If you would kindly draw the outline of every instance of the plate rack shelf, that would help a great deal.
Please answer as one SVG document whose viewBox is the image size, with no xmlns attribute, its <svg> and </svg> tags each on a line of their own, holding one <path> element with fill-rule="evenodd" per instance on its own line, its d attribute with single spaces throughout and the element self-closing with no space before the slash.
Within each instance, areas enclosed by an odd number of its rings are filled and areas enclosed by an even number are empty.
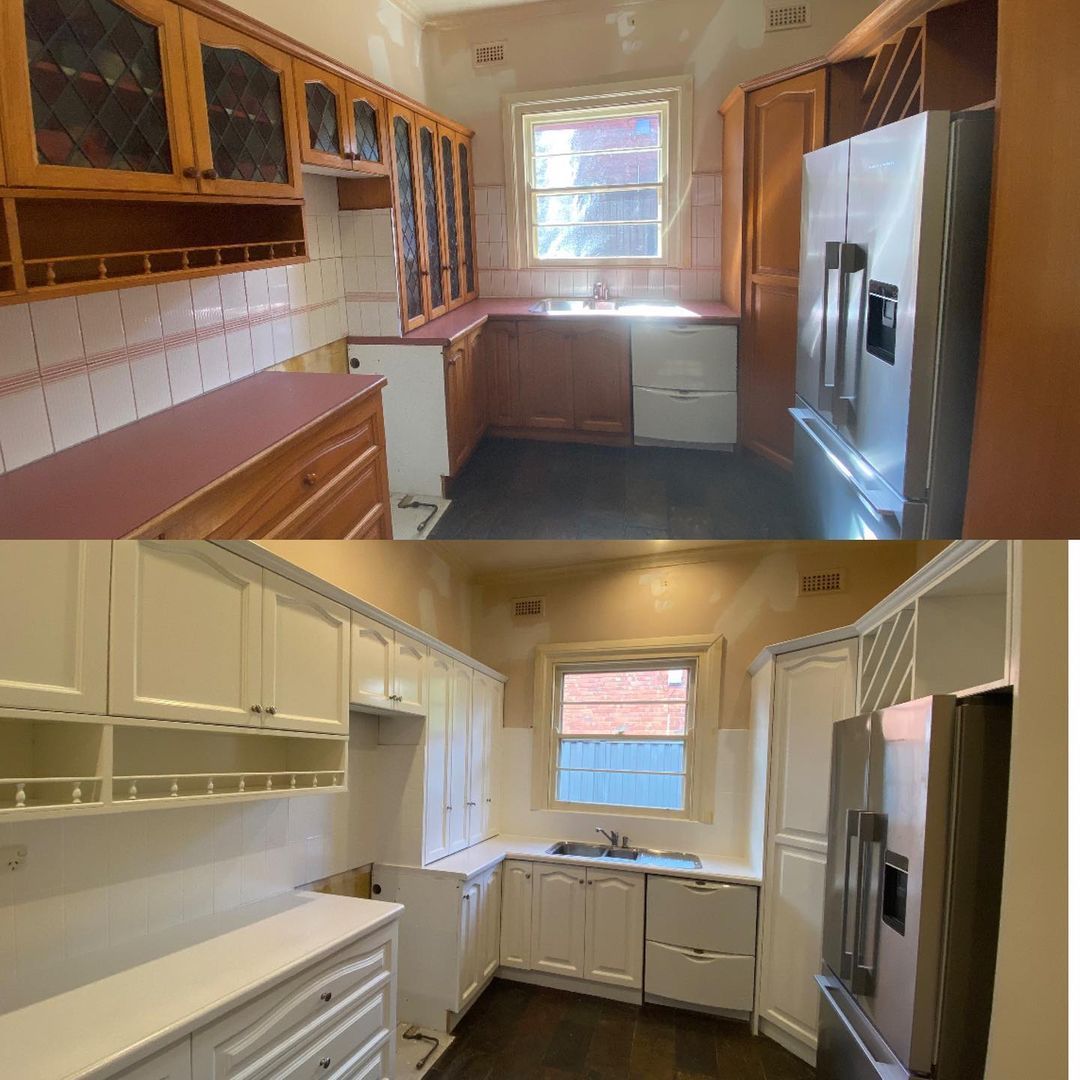
<svg viewBox="0 0 1080 1080">
<path fill-rule="evenodd" d="M 0 821 L 124 811 L 212 802 L 247 801 L 342 793 L 348 790 L 348 738 L 343 736 L 244 729 L 218 725 L 148 721 L 51 713 L 41 720 L 24 710 L 12 715 L 0 715 Z"/>
</svg>

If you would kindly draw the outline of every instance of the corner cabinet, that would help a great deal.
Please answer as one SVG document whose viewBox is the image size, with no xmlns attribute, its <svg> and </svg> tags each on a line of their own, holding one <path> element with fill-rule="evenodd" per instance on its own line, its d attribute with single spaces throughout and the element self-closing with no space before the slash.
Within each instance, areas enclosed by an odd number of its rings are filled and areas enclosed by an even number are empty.
<svg viewBox="0 0 1080 1080">
<path fill-rule="evenodd" d="M 301 198 L 303 194 L 291 56 L 258 40 L 186 9 L 183 13 L 184 50 L 201 189 L 211 194 L 246 197 L 260 196 Z"/>
</svg>

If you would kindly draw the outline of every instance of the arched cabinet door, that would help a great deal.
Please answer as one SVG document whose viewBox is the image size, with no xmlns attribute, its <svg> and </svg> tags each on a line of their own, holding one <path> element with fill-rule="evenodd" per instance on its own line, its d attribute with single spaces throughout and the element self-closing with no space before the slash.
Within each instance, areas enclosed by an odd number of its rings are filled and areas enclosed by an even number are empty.
<svg viewBox="0 0 1080 1080">
<path fill-rule="evenodd" d="M 356 83 L 348 82 L 346 86 L 347 111 L 350 124 L 352 159 L 353 171 L 384 176 L 389 173 L 389 157 L 387 143 L 387 123 L 386 100 Z"/>
<path fill-rule="evenodd" d="M 423 242 L 420 188 L 415 136 L 416 116 L 410 111 L 389 102 L 388 111 L 390 129 L 391 171 L 396 212 L 394 216 L 396 232 L 403 330 L 407 332 L 423 325 L 426 320 L 423 278 Z"/>
<path fill-rule="evenodd" d="M 291 57 L 240 32 L 187 10 L 183 11 L 184 51 L 191 106 L 200 190 L 208 194 L 247 197 L 256 196 L 302 198 L 299 141 L 296 125 L 295 88 Z"/>
<path fill-rule="evenodd" d="M 141 192 L 197 192 L 198 186 L 186 87 L 180 8 L 167 0 L 9 0 L 0 7 L 0 40 L 3 44 L 0 84 L 9 184 L 27 186 Z"/>
<path fill-rule="evenodd" d="M 308 164 L 351 172 L 353 155 L 350 129 L 346 106 L 346 84 L 344 79 L 312 64 L 294 58 L 293 63 L 300 134 L 301 161 Z"/>
</svg>

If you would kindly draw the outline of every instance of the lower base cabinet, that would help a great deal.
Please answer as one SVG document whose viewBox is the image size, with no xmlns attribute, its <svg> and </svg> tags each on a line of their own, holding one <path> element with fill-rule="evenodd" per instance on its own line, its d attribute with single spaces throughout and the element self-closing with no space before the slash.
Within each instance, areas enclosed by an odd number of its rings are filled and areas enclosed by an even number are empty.
<svg viewBox="0 0 1080 1080">
<path fill-rule="evenodd" d="M 189 1038 L 184 1040 L 154 1055 L 149 1059 L 117 1075 L 113 1080 L 192 1080 L 191 1063 L 191 1046 Z"/>
</svg>

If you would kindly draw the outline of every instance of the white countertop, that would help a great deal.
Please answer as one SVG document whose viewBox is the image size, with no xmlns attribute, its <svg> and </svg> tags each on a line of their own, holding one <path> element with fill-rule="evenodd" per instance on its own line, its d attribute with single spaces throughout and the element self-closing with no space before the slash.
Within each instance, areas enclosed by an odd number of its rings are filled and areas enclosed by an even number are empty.
<svg viewBox="0 0 1080 1080">
<path fill-rule="evenodd" d="M 87 968 L 72 973 L 68 987 L 0 1015 L 0 1073 L 23 1080 L 98 1080 L 155 1053 L 292 974 L 320 960 L 357 939 L 395 920 L 403 909 L 398 904 L 308 893 L 289 893 L 146 939 L 123 955 L 106 952 L 95 958 L 101 977 L 86 979 Z"/>
<path fill-rule="evenodd" d="M 630 861 L 550 855 L 547 851 L 558 839 L 500 835 L 431 864 L 422 869 L 426 873 L 438 873 L 467 880 L 509 858 L 586 866 L 602 867 L 606 869 L 705 880 L 714 880 L 740 884 L 761 885 L 761 877 L 745 861 L 699 854 L 702 864 L 701 869 L 657 867 Z"/>
</svg>

